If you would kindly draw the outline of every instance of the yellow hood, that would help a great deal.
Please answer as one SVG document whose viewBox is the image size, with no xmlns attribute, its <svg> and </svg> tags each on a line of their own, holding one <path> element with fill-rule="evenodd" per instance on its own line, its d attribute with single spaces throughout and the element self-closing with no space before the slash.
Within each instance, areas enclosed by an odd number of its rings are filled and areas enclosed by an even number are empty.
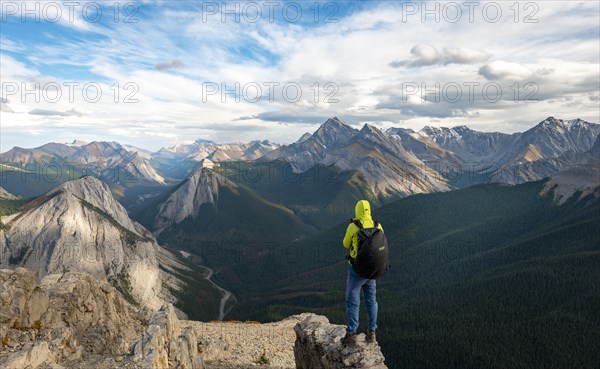
<svg viewBox="0 0 600 369">
<path fill-rule="evenodd" d="M 371 215 L 370 205 L 368 201 L 366 200 L 359 200 L 356 205 L 355 208 L 355 218 L 359 220 L 364 224 L 366 219 L 367 220 L 372 220 Z"/>
</svg>

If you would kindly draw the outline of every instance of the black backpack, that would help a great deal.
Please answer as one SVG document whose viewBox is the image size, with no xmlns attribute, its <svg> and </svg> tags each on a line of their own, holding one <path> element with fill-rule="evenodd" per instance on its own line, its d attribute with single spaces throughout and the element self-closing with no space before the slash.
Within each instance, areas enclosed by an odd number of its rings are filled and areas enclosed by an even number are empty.
<svg viewBox="0 0 600 369">
<path fill-rule="evenodd" d="M 384 232 L 378 228 L 378 222 L 374 221 L 374 228 L 364 228 L 359 220 L 351 220 L 359 229 L 357 236 L 359 243 L 356 258 L 351 261 L 354 271 L 361 277 L 369 279 L 377 279 L 381 277 L 386 273 L 390 266 L 389 262 L 388 243 Z"/>
</svg>

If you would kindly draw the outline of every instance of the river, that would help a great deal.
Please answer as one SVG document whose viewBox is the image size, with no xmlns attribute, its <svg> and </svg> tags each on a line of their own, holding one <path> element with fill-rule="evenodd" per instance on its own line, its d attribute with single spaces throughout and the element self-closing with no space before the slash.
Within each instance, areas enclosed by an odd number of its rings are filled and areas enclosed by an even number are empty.
<svg viewBox="0 0 600 369">
<path fill-rule="evenodd" d="M 217 284 L 212 280 L 212 276 L 214 275 L 214 271 L 210 268 L 206 266 L 201 266 L 208 270 L 209 274 L 205 278 L 216 288 L 223 293 L 223 297 L 221 298 L 219 312 L 219 316 L 218 320 L 223 320 L 228 312 L 233 308 L 233 305 L 229 307 L 229 309 L 225 312 L 225 307 L 227 302 L 232 296 L 231 292 L 223 288 Z"/>
</svg>

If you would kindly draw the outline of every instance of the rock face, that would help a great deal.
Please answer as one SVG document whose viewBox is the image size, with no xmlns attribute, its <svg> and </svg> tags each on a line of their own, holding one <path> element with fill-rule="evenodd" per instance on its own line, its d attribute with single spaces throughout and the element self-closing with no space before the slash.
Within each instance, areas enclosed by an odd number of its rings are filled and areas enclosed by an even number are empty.
<svg viewBox="0 0 600 369">
<path fill-rule="evenodd" d="M 368 186 L 374 194 L 386 196 L 396 194 L 407 195 L 447 190 L 448 186 L 442 176 L 427 166 L 424 162 L 403 146 L 401 141 L 394 136 L 387 134 L 370 125 L 364 125 L 360 131 L 351 127 L 336 117 L 327 120 L 317 131 L 309 137 L 305 135 L 295 143 L 283 146 L 265 155 L 262 160 L 270 160 L 281 159 L 288 161 L 296 172 L 304 172 L 317 164 L 334 165 L 341 170 L 356 170 L 364 176 Z"/>
<path fill-rule="evenodd" d="M 124 207 L 115 200 L 106 184 L 94 177 L 87 176 L 63 184 L 29 203 L 22 212 L 1 218 L 7 229 L 0 230 L 0 265 L 13 266 L 22 266 L 37 272 L 39 277 L 55 273 L 73 271 L 89 273 L 100 279 L 108 280 L 134 301 L 155 309 L 162 306 L 160 273 L 156 253 L 159 247 L 152 235 L 142 226 L 130 219 Z"/>
<path fill-rule="evenodd" d="M 262 324 L 250 322 L 203 322 L 179 321 L 174 306 L 166 304 L 152 314 L 147 310 L 132 305 L 108 282 L 99 280 L 88 274 L 72 272 L 48 275 L 40 281 L 33 272 L 23 268 L 14 270 L 0 269 L 0 369 L 113 369 L 117 368 L 140 369 L 205 369 L 204 357 L 209 368 L 245 368 L 261 365 L 271 369 L 364 368 L 385 369 L 384 359 L 377 344 L 366 344 L 362 334 L 356 346 L 344 347 L 339 343 L 344 334 L 344 327 L 330 324 L 325 317 L 309 314 L 296 315 L 282 321 Z"/>
<path fill-rule="evenodd" d="M 297 336 L 294 351 L 297 369 L 320 369 L 359 368 L 386 369 L 387 367 L 384 363 L 384 358 L 378 345 L 364 342 L 364 334 L 359 334 L 357 345 L 347 346 L 342 345 L 341 341 L 345 334 L 344 326 L 330 324 L 326 317 L 310 314 L 302 321 L 297 324 L 294 328 Z"/>
<path fill-rule="evenodd" d="M 552 176 L 565 168 L 575 165 L 581 155 L 592 148 L 594 141 L 600 132 L 600 125 L 577 119 L 567 121 L 549 117 L 527 131 L 509 134 L 494 132 L 476 132 L 464 126 L 449 128 L 426 127 L 417 133 L 407 130 L 395 128 L 389 129 L 388 133 L 396 135 L 421 159 L 429 163 L 447 163 L 449 153 L 454 156 L 453 166 L 460 170 L 470 170 L 479 175 L 483 175 L 487 182 L 496 182 L 514 184 L 541 179 Z M 416 144 L 419 140 L 423 145 Z"/>
<path fill-rule="evenodd" d="M 36 367 L 42 363 L 78 360 L 90 355 L 125 355 L 130 352 L 131 346 L 143 329 L 145 318 L 143 311 L 134 307 L 125 301 L 119 292 L 106 281 L 99 281 L 89 274 L 77 273 L 56 274 L 48 275 L 40 282 L 34 273 L 24 268 L 14 270 L 0 269 L 0 331 L 2 338 L 2 347 L 14 352 L 10 354 L 0 351 L 0 368 L 15 368 Z"/>
<path fill-rule="evenodd" d="M 24 268 L 13 270 L 0 269 L 0 369 L 44 368 L 51 364 L 60 364 L 60 368 L 87 368 L 106 369 L 110 368 L 155 369 L 204 369 L 203 363 L 198 356 L 196 335 L 190 327 L 182 331 L 173 306 L 167 303 L 147 321 L 150 316 L 148 310 L 133 306 L 126 301 L 118 291 L 107 282 L 99 280 L 88 274 L 80 273 L 50 274 L 40 282 L 34 273 Z"/>
<path fill-rule="evenodd" d="M 548 179 L 540 195 L 545 195 L 552 192 L 554 197 L 554 202 L 560 206 L 577 194 L 580 200 L 592 194 L 594 198 L 600 197 L 600 134 L 596 139 L 594 145 L 586 152 L 574 155 L 573 161 L 576 163 L 563 169 Z"/>
<path fill-rule="evenodd" d="M 203 361 L 198 357 L 198 343 L 193 329 L 189 327 L 183 330 L 179 321 L 171 304 L 165 304 L 162 308 L 153 315 L 145 331 L 142 336 L 135 345 L 134 352 L 134 361 L 140 362 L 144 368 L 153 369 L 204 369 Z"/>
<path fill-rule="evenodd" d="M 217 201 L 220 187 L 226 184 L 231 186 L 235 186 L 233 183 L 221 175 L 201 166 L 197 166 L 188 177 L 169 196 L 166 201 L 160 204 L 155 221 L 155 233 L 159 234 L 167 228 L 173 225 L 181 222 L 187 218 L 195 218 L 199 213 L 201 205 L 206 204 L 213 204 Z"/>
</svg>

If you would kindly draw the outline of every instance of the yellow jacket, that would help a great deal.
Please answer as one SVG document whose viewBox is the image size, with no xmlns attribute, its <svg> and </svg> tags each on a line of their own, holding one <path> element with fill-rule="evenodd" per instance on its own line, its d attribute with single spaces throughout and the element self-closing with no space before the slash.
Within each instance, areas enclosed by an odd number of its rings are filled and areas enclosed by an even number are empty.
<svg viewBox="0 0 600 369">
<path fill-rule="evenodd" d="M 361 200 L 357 202 L 355 209 L 355 219 L 359 220 L 363 226 L 363 228 L 370 228 L 374 227 L 374 222 L 371 216 L 370 203 L 366 200 Z M 350 223 L 347 228 L 343 241 L 343 245 L 346 249 L 350 249 L 350 258 L 356 258 L 358 247 L 358 235 L 359 227 L 354 224 L 355 223 Z M 383 231 L 381 224 L 378 224 L 378 228 Z"/>
</svg>

